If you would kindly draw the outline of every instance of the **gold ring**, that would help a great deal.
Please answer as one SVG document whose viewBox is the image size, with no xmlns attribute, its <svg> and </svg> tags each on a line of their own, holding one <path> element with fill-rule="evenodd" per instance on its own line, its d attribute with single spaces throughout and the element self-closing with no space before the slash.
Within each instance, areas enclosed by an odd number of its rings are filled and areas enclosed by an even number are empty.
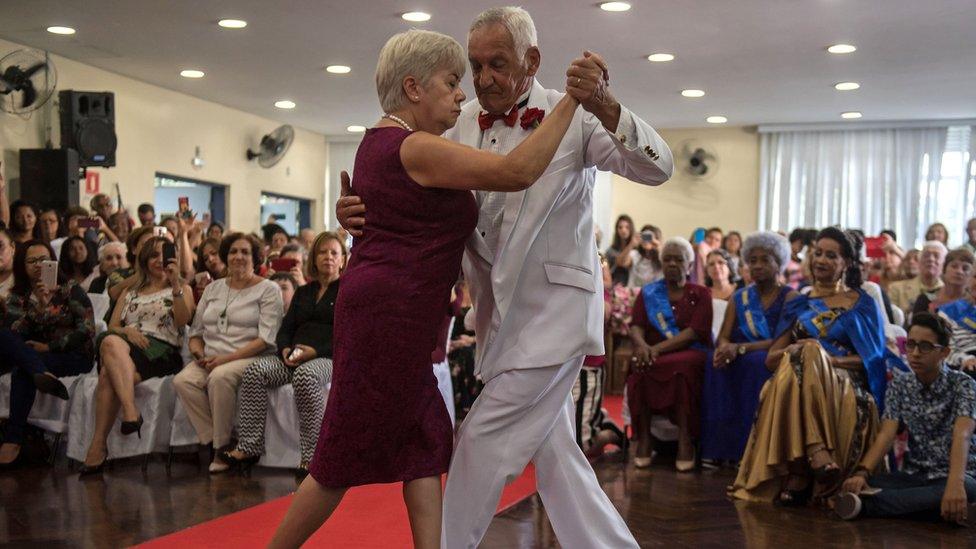
<svg viewBox="0 0 976 549">
<path fill-rule="evenodd" d="M 575 86 L 578 88 L 581 82 L 581 78 L 579 77 L 575 77 L 577 78 L 577 82 Z"/>
</svg>

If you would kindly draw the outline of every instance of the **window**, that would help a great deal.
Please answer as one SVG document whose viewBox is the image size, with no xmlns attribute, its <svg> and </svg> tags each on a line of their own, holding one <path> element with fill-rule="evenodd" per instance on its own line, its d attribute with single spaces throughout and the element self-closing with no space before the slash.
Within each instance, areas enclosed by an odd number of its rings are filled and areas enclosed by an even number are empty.
<svg viewBox="0 0 976 549">
<path fill-rule="evenodd" d="M 975 165 L 970 161 L 971 131 L 970 126 L 957 126 L 948 128 L 945 150 L 941 159 L 940 179 L 935 186 L 919 186 L 919 203 L 932 205 L 923 217 L 924 225 L 919 227 L 919 238 L 916 244 L 921 245 L 926 228 L 932 223 L 941 222 L 949 229 L 949 247 L 957 247 L 965 241 L 964 229 L 968 219 L 974 216 L 974 187 L 973 182 Z"/>
<path fill-rule="evenodd" d="M 190 208 L 196 215 L 196 219 L 206 224 L 214 221 L 226 224 L 226 187 L 219 184 L 184 178 L 158 172 L 155 177 L 154 203 L 157 223 L 166 216 L 175 214 L 179 209 L 179 197 L 188 197 Z"/>
</svg>

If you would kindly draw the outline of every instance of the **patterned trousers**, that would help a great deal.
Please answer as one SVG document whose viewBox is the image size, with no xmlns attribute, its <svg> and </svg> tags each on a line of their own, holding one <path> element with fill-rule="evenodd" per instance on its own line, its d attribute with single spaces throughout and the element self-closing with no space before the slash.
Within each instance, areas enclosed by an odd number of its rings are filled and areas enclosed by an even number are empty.
<svg viewBox="0 0 976 549">
<path fill-rule="evenodd" d="M 300 422 L 301 461 L 303 465 L 310 461 L 315 449 L 325 407 L 325 386 L 332 380 L 332 359 L 318 358 L 305 362 L 295 368 L 287 367 L 279 356 L 269 356 L 257 360 L 245 370 L 240 389 L 240 418 L 238 449 L 249 455 L 263 455 L 265 450 L 265 429 L 269 390 L 292 382 Z"/>
</svg>

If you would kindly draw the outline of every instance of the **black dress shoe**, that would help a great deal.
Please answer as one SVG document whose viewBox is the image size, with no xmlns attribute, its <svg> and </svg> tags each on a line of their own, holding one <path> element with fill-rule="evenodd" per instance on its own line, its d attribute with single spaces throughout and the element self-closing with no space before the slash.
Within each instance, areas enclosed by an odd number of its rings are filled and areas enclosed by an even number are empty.
<svg viewBox="0 0 976 549">
<path fill-rule="evenodd" d="M 35 386 L 38 391 L 55 396 L 63 400 L 69 400 L 70 397 L 67 389 L 60 380 L 44 373 L 33 374 L 33 381 Z"/>
<path fill-rule="evenodd" d="M 138 420 L 134 421 L 122 421 L 120 427 L 120 432 L 124 435 L 128 435 L 135 432 L 141 440 L 141 427 L 144 422 L 143 418 L 140 413 Z"/>
<path fill-rule="evenodd" d="M 107 460 L 107 456 L 102 462 L 97 465 L 83 465 L 79 470 L 79 480 L 89 477 L 102 474 L 105 467 Z"/>
</svg>

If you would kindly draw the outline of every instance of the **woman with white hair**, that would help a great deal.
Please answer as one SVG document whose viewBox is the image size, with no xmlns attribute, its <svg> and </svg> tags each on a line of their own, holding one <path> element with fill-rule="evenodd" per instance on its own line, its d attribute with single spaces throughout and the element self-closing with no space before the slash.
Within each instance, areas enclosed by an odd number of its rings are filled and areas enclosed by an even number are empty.
<svg viewBox="0 0 976 549">
<path fill-rule="evenodd" d="M 365 135 L 357 152 L 353 189 L 369 206 L 369 227 L 355 244 L 334 309 L 334 377 L 315 452 L 306 477 L 271 544 L 274 548 L 299 546 L 330 516 L 349 487 L 365 484 L 402 482 L 416 548 L 440 547 L 441 521 L 441 476 L 448 471 L 453 445 L 453 428 L 429 363 L 452 286 L 458 277 L 464 245 L 478 222 L 478 207 L 471 190 L 516 191 L 527 189 L 547 169 L 579 105 L 568 94 L 546 116 L 540 126 L 523 128 L 530 135 L 506 157 L 482 151 L 438 137 L 456 123 L 465 96 L 459 84 L 467 61 L 462 47 L 452 37 L 429 31 L 413 30 L 393 36 L 381 50 L 376 73 L 377 90 L 385 115 Z"/>
<path fill-rule="evenodd" d="M 106 285 L 109 276 L 118 269 L 128 267 L 126 243 L 122 242 L 116 242 L 112 241 L 105 244 L 98 249 L 99 276 L 94 279 L 89 287 L 88 292 L 98 294 L 105 293 Z"/>
<path fill-rule="evenodd" d="M 643 287 L 634 305 L 630 336 L 635 348 L 627 381 L 627 396 L 637 444 L 635 465 L 640 468 L 650 467 L 652 451 L 649 425 L 653 415 L 666 415 L 679 429 L 678 453 L 675 468 L 682 473 L 692 470 L 695 465 L 694 441 L 700 433 L 700 404 L 703 372 L 711 345 L 712 299 L 707 287 L 688 282 L 689 272 L 694 263 L 694 253 L 689 241 L 677 236 L 665 241 L 661 255 L 664 278 Z"/>
<path fill-rule="evenodd" d="M 768 351 L 778 334 L 777 327 L 792 325 L 791 318 L 782 323 L 785 302 L 795 296 L 796 292 L 781 282 L 790 260 L 790 245 L 786 238 L 774 232 L 760 232 L 747 236 L 740 256 L 748 267 L 752 284 L 735 292 L 727 308 L 712 361 L 712 367 L 706 367 L 703 394 L 702 443 L 702 456 L 706 459 L 737 462 L 742 456 L 759 400 L 759 393 L 771 374 L 765 364 Z"/>
</svg>

